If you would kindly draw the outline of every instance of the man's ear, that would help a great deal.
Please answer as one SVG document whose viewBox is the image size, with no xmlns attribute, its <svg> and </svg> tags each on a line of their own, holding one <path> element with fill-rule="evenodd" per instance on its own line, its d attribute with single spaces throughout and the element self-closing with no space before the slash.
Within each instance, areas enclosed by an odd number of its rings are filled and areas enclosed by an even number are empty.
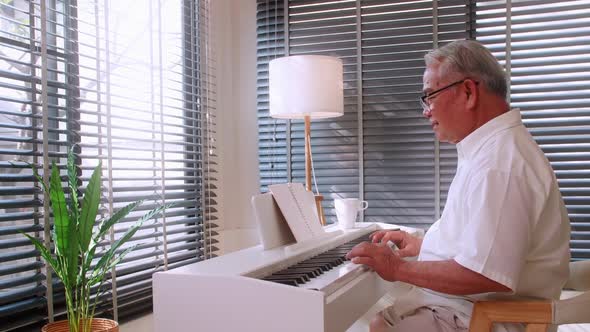
<svg viewBox="0 0 590 332">
<path fill-rule="evenodd" d="M 478 84 L 477 82 L 472 80 L 473 79 L 467 79 L 464 83 L 466 97 L 467 103 L 467 109 L 472 110 L 474 110 L 476 107 L 479 99 L 479 95 Z"/>
</svg>

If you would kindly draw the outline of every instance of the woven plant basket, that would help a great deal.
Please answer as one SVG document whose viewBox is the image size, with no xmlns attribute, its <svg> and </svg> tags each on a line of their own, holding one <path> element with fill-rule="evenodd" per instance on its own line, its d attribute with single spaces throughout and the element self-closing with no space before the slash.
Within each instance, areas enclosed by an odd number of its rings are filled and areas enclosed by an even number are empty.
<svg viewBox="0 0 590 332">
<path fill-rule="evenodd" d="M 91 325 L 91 332 L 119 332 L 119 327 L 117 322 L 109 319 L 97 318 L 93 318 Z M 47 324 L 40 330 L 43 332 L 70 332 L 68 322 L 67 320 L 59 321 Z"/>
</svg>

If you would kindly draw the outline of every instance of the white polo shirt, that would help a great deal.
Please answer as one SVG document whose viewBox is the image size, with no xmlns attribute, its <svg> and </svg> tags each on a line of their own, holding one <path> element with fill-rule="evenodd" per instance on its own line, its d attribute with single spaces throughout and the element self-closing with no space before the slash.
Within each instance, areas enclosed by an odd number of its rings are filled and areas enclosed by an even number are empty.
<svg viewBox="0 0 590 332">
<path fill-rule="evenodd" d="M 523 124 L 518 110 L 513 110 L 495 118 L 479 128 L 457 144 L 458 158 L 457 172 L 450 187 L 446 204 L 441 218 L 433 224 L 425 235 L 418 261 L 436 261 L 453 259 L 461 265 L 510 288 L 517 295 L 557 300 L 568 276 L 570 227 L 568 216 L 554 174 L 547 159 Z M 397 301 L 393 308 L 400 316 L 421 306 L 446 306 L 456 310 L 460 319 L 468 326 L 474 300 L 489 298 L 491 293 L 461 297 L 448 295 L 415 287 L 411 292 Z M 513 324 L 506 324 L 495 329 L 497 331 L 519 331 Z"/>
</svg>

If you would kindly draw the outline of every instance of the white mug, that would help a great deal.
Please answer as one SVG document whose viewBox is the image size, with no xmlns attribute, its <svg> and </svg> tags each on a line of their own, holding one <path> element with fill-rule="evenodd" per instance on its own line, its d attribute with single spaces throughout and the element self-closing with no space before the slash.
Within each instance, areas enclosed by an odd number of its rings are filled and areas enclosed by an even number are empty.
<svg viewBox="0 0 590 332">
<path fill-rule="evenodd" d="M 334 198 L 334 203 L 338 224 L 342 229 L 348 229 L 353 228 L 359 211 L 367 209 L 368 205 L 368 201 L 362 201 L 357 198 Z"/>
</svg>

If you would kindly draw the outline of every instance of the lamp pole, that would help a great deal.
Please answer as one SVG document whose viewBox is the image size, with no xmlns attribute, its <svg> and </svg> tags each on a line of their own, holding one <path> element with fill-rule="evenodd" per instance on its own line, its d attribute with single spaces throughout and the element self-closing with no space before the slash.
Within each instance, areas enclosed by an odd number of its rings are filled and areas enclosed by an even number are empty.
<svg viewBox="0 0 590 332">
<path fill-rule="evenodd" d="M 305 170 L 306 190 L 313 192 L 312 185 L 312 176 L 311 143 L 310 128 L 311 124 L 311 120 L 309 115 L 304 115 L 305 127 L 305 133 L 304 131 L 305 139 Z M 314 195 L 315 199 L 316 206 L 321 225 L 325 225 L 326 223 L 322 205 L 323 195 L 318 194 Z"/>
<path fill-rule="evenodd" d="M 306 190 L 313 191 L 312 189 L 311 158 L 311 149 L 310 124 L 311 120 L 309 115 L 304 115 L 305 127 L 305 172 L 306 186 Z"/>
</svg>

